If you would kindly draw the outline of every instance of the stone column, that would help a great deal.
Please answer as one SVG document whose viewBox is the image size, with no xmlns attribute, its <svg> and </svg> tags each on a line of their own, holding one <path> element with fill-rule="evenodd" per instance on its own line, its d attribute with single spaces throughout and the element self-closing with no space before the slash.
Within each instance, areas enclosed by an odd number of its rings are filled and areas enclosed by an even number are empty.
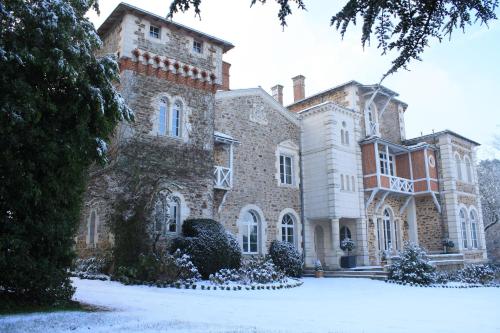
<svg viewBox="0 0 500 333">
<path fill-rule="evenodd" d="M 332 242 L 331 247 L 332 245 L 332 256 L 333 262 L 330 263 L 331 268 L 335 269 L 339 269 L 340 267 L 340 257 L 343 253 L 343 252 L 340 248 L 340 234 L 339 219 L 331 219 L 331 224 Z"/>
<path fill-rule="evenodd" d="M 367 226 L 367 222 L 365 218 L 356 219 L 356 225 L 357 245 L 356 243 L 357 251 L 357 266 L 364 266 L 369 265 L 368 244 Z"/>
</svg>

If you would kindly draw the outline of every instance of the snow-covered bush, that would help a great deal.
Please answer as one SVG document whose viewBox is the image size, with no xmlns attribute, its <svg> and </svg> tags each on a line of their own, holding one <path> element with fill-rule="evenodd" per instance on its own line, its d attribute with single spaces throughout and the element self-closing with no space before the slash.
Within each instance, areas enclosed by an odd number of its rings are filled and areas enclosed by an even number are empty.
<svg viewBox="0 0 500 333">
<path fill-rule="evenodd" d="M 495 279 L 495 270 L 491 266 L 487 265 L 466 265 L 464 268 L 457 272 L 456 276 L 458 281 L 467 283 L 478 284 L 487 284 L 491 282 Z"/>
<path fill-rule="evenodd" d="M 180 249 L 182 252 L 190 255 L 194 264 L 203 278 L 208 279 L 210 275 L 215 273 L 224 268 L 233 269 L 239 268 L 241 263 L 241 251 L 235 238 L 225 231 L 224 227 L 219 223 L 213 220 L 207 219 L 192 219 L 184 221 L 182 229 L 184 237 L 179 237 L 173 240 L 171 249 Z"/>
<path fill-rule="evenodd" d="M 347 251 L 348 253 L 354 249 L 355 245 L 354 240 L 353 242 L 350 238 L 346 237 L 341 242 L 340 247 L 343 251 Z"/>
<path fill-rule="evenodd" d="M 260 283 L 262 284 L 276 282 L 280 282 L 284 281 L 285 277 L 284 273 L 279 270 L 274 264 L 270 258 L 258 257 L 254 257 L 244 260 L 240 272 L 242 276 L 243 282 L 248 284 L 255 283 Z"/>
<path fill-rule="evenodd" d="M 275 265 L 280 269 L 287 275 L 293 277 L 301 277 L 303 270 L 303 260 L 301 255 L 292 243 L 279 241 L 276 240 L 271 243 L 269 250 L 269 255 Z"/>
<path fill-rule="evenodd" d="M 232 269 L 221 269 L 221 270 L 215 273 L 210 275 L 209 279 L 212 283 L 222 285 L 226 284 L 229 282 L 239 282 L 241 281 L 241 277 L 240 270 Z"/>
<path fill-rule="evenodd" d="M 78 274 L 78 273 L 93 274 L 95 275 L 100 274 L 106 274 L 109 272 L 110 262 L 110 258 L 104 256 L 101 257 L 92 257 L 84 259 L 76 259 L 74 266 L 74 272 Z"/>
<path fill-rule="evenodd" d="M 191 283 L 195 282 L 201 279 L 201 276 L 198 270 L 191 260 L 191 257 L 187 254 L 182 253 L 179 249 L 173 254 L 174 262 L 173 269 L 176 273 L 175 280 L 184 282 Z"/>
<path fill-rule="evenodd" d="M 389 273 L 388 280 L 397 282 L 410 283 L 414 283 L 424 285 L 431 285 L 434 281 L 434 275 L 435 267 L 429 263 L 426 257 L 426 252 L 417 245 L 412 243 L 406 243 L 403 250 L 400 254 L 400 258 L 395 258 L 392 264 L 388 266 Z"/>
</svg>

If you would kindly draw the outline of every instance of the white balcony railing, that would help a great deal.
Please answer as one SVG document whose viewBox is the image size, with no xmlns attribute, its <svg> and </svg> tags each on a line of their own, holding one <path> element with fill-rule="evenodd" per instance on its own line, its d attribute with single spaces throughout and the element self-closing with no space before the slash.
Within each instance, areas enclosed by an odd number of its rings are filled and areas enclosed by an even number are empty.
<svg viewBox="0 0 500 333">
<path fill-rule="evenodd" d="M 414 193 L 414 184 L 412 180 L 404 178 L 402 178 L 394 176 L 389 176 L 390 180 L 390 189 L 393 190 L 401 192 L 410 193 Z"/>
<path fill-rule="evenodd" d="M 230 189 L 232 186 L 232 171 L 230 168 L 226 167 L 219 166 L 215 166 L 214 169 L 214 187 L 220 189 Z"/>
</svg>

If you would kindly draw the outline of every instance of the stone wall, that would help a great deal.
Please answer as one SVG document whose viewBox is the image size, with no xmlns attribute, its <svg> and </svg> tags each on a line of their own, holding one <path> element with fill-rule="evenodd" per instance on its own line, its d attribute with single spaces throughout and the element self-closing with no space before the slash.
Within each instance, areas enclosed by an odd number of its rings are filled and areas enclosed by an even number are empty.
<svg viewBox="0 0 500 333">
<path fill-rule="evenodd" d="M 419 245 L 424 248 L 430 253 L 442 253 L 443 251 L 442 241 L 444 237 L 443 232 L 443 226 L 439 212 L 438 212 L 431 196 L 427 195 L 425 196 L 415 198 L 416 204 L 416 208 L 417 222 Z"/>
<path fill-rule="evenodd" d="M 346 90 L 339 88 L 340 89 L 335 89 L 325 93 L 320 94 L 311 98 L 307 98 L 301 102 L 292 105 L 287 108 L 293 112 L 297 112 L 322 103 L 330 101 L 342 106 L 347 107 L 349 106 L 346 98 L 348 94 Z"/>
<path fill-rule="evenodd" d="M 92 208 L 96 209 L 99 217 L 97 249 L 109 247 L 111 238 L 107 226 L 118 197 L 135 194 L 133 187 L 142 195 L 153 197 L 158 190 L 165 189 L 176 193 L 182 198 L 181 217 L 186 218 L 211 218 L 213 214 L 213 165 L 214 97 L 212 93 L 129 71 L 123 71 L 121 85 L 122 93 L 128 104 L 135 113 L 135 122 L 129 125 L 123 124 L 117 131 L 114 144 L 110 147 L 111 162 L 103 169 L 95 167 L 90 171 L 88 183 L 77 241 L 77 250 L 83 256 L 97 252 L 86 243 L 88 235 L 88 217 Z M 183 136 L 178 138 L 157 134 L 154 129 L 159 107 L 158 100 L 163 96 L 181 98 L 183 103 Z"/>
<path fill-rule="evenodd" d="M 225 194 L 216 194 L 220 199 L 214 208 L 214 214 L 218 220 L 242 242 L 242 238 L 239 228 L 238 221 L 242 212 L 245 207 L 255 210 L 262 215 L 264 244 L 261 248 L 261 254 L 266 252 L 272 240 L 279 239 L 280 231 L 279 225 L 281 216 L 286 209 L 293 210 L 296 220 L 296 235 L 300 240 L 300 199 L 298 169 L 295 175 L 294 186 L 279 186 L 279 162 L 277 154 L 278 144 L 288 141 L 288 146 L 297 146 L 297 157 L 294 161 L 294 168 L 299 166 L 298 161 L 298 152 L 300 133 L 298 122 L 289 119 L 294 119 L 294 115 L 290 114 L 261 89 L 250 89 L 241 91 L 219 92 L 216 96 L 216 130 L 229 135 L 241 143 L 234 148 L 234 163 L 233 188 Z M 301 246 L 301 242 L 297 241 L 297 245 Z"/>
</svg>

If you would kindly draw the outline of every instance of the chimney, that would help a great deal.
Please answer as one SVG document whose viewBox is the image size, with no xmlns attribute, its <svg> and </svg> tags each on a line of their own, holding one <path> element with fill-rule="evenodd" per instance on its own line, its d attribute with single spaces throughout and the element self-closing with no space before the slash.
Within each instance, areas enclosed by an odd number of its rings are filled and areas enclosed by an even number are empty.
<svg viewBox="0 0 500 333">
<path fill-rule="evenodd" d="M 271 89 L 272 93 L 272 97 L 282 105 L 283 105 L 283 86 L 278 84 L 278 85 L 273 86 Z"/>
<path fill-rule="evenodd" d="M 222 85 L 221 89 L 225 91 L 229 91 L 230 89 L 230 73 L 229 75 L 231 64 L 224 61 L 223 60 L 222 67 Z"/>
<path fill-rule="evenodd" d="M 292 77 L 293 83 L 294 99 L 294 103 L 305 98 L 305 78 L 303 75 L 299 75 L 293 78 Z"/>
</svg>

